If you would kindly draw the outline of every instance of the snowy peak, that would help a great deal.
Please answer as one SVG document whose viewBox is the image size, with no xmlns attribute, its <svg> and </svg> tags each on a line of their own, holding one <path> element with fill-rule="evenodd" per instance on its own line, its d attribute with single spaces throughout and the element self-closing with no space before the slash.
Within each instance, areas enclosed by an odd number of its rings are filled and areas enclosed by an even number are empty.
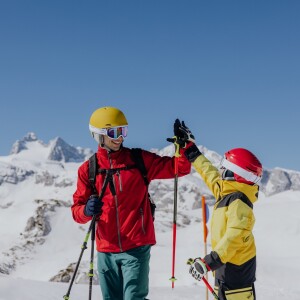
<svg viewBox="0 0 300 300">
<path fill-rule="evenodd" d="M 46 168 L 50 173 L 55 171 L 49 169 L 50 165 L 54 167 L 56 163 L 62 164 L 71 162 L 74 163 L 80 163 L 88 158 L 92 155 L 93 151 L 85 148 L 72 146 L 59 137 L 52 140 L 47 144 L 37 138 L 36 133 L 29 132 L 24 138 L 15 142 L 13 146 L 9 157 L 3 159 L 0 165 L 0 184 L 4 182 L 16 183 L 22 181 L 26 178 L 34 173 L 41 173 L 38 171 Z M 261 189 L 267 196 L 272 195 L 289 190 L 300 190 L 300 171 L 286 170 L 279 168 L 271 170 L 264 170 L 262 180 L 260 184 Z M 199 149 L 217 168 L 220 162 L 221 158 L 219 154 L 201 145 L 197 145 Z M 162 149 L 151 149 L 151 151 L 162 156 L 174 156 L 174 145 L 169 145 Z M 197 181 L 197 185 L 201 184 L 201 188 L 206 192 L 209 192 L 198 174 L 192 169 L 191 176 L 187 177 L 192 181 Z M 57 175 L 53 174 L 54 178 Z"/>
<path fill-rule="evenodd" d="M 58 137 L 46 144 L 42 141 L 38 139 L 35 133 L 29 132 L 24 138 L 15 142 L 12 147 L 10 154 L 17 158 L 24 160 L 25 159 L 32 160 L 30 161 L 37 160 L 41 162 L 49 160 L 51 161 L 68 162 L 81 162 L 88 158 L 88 157 L 92 155 L 92 150 L 88 149 L 84 149 L 80 147 L 75 147 L 70 145 L 62 139 L 63 138 Z"/>
<path fill-rule="evenodd" d="M 23 139 L 24 141 L 29 142 L 36 141 L 38 140 L 34 132 L 29 132 Z"/>
<path fill-rule="evenodd" d="M 267 195 L 273 195 L 284 191 L 291 190 L 300 190 L 300 172 L 289 170 L 285 170 L 280 168 L 276 168 L 272 170 L 264 170 L 262 179 L 261 183 L 262 191 Z"/>
<path fill-rule="evenodd" d="M 71 162 L 80 162 L 84 160 L 86 156 L 84 152 L 80 149 L 74 147 L 65 142 L 62 138 L 58 137 L 51 142 L 50 143 L 50 152 L 48 158 L 50 160 L 56 161 Z"/>
<path fill-rule="evenodd" d="M 41 143 L 37 138 L 35 134 L 36 133 L 30 132 L 21 140 L 17 140 L 13 145 L 10 154 L 17 154 L 24 150 L 28 149 L 28 143 L 34 142 L 38 142 L 37 141 Z"/>
</svg>

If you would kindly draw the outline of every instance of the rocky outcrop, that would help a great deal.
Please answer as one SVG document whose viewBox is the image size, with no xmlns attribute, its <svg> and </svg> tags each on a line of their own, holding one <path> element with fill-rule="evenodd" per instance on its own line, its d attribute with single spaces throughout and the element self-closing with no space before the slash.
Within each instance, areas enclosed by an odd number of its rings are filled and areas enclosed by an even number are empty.
<svg viewBox="0 0 300 300">
<path fill-rule="evenodd" d="M 56 282 L 63 282 L 68 283 L 72 279 L 76 266 L 77 263 L 71 263 L 64 269 L 60 270 L 57 274 L 52 277 L 51 277 L 49 281 Z M 89 277 L 90 279 L 89 272 L 89 263 L 86 261 L 82 261 L 84 262 L 81 262 L 78 268 L 75 279 L 75 283 L 85 284 L 89 283 Z M 99 278 L 97 269 L 93 269 L 93 284 L 98 286 L 99 282 Z"/>
<path fill-rule="evenodd" d="M 65 201 L 52 199 L 48 201 L 44 200 L 35 200 L 37 207 L 33 216 L 28 219 L 26 226 L 24 230 L 20 235 L 20 238 L 16 239 L 16 244 L 9 249 L 8 251 L 3 253 L 4 259 L 0 264 L 0 273 L 8 274 L 16 268 L 17 263 L 21 263 L 30 257 L 30 254 L 36 245 L 40 245 L 45 242 L 45 238 L 51 231 L 50 214 L 60 207 L 68 207 L 71 205 Z"/>
<path fill-rule="evenodd" d="M 11 165 L 1 162 L 0 163 L 0 185 L 4 183 L 16 184 L 23 181 L 34 174 L 34 171 L 30 170 L 25 170 L 21 168 Z"/>
</svg>

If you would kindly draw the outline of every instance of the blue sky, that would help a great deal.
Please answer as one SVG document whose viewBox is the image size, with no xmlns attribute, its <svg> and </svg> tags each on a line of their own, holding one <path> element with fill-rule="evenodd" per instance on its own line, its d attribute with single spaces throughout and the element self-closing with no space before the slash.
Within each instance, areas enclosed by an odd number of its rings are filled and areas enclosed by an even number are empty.
<svg viewBox="0 0 300 300">
<path fill-rule="evenodd" d="M 162 148 L 168 145 L 166 138 L 172 135 L 172 128 L 175 118 L 183 119 L 196 136 L 197 143 L 221 154 L 233 147 L 244 147 L 253 151 L 267 168 L 279 167 L 300 170 L 300 140 L 298 136 L 300 125 L 300 17 L 300 1 L 256 0 L 252 1 L 152 0 L 43 1 L 32 1 L 0 1 L 0 98 L 1 102 L 0 119 L 0 155 L 8 155 L 13 143 L 31 131 L 35 132 L 40 139 L 46 142 L 59 136 L 72 145 L 97 149 L 88 131 L 89 117 L 94 110 L 103 106 L 115 106 L 123 110 L 129 122 L 129 135 L 125 143 L 128 147 Z"/>
</svg>

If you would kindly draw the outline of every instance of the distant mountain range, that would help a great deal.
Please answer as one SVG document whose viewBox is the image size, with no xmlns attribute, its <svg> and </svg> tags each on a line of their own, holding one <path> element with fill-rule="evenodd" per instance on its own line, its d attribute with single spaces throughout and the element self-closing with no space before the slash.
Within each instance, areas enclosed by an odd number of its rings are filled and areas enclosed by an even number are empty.
<svg viewBox="0 0 300 300">
<path fill-rule="evenodd" d="M 49 238 L 56 234 L 60 234 L 64 231 L 65 236 L 69 236 L 74 230 L 82 229 L 78 223 L 74 229 L 74 223 L 70 215 L 69 207 L 72 203 L 72 196 L 76 188 L 77 170 L 81 163 L 92 155 L 92 150 L 70 145 L 62 139 L 58 137 L 46 143 L 38 139 L 34 133 L 28 133 L 24 138 L 15 142 L 9 155 L 0 157 L 0 221 L 8 227 L 0 226 L 1 239 L 0 244 L 0 273 L 10 274 L 28 263 L 32 258 L 37 248 L 42 247 L 50 242 Z M 199 175 L 193 169 L 190 174 L 179 179 L 178 200 L 178 226 L 187 226 L 192 222 L 201 222 L 201 216 L 193 214 L 193 210 L 201 207 L 201 197 L 205 195 L 209 206 L 214 203 L 213 197 Z M 150 183 L 150 193 L 157 205 L 156 220 L 156 230 L 160 232 L 168 231 L 172 226 L 173 200 L 173 179 L 168 180 L 156 180 Z M 300 191 L 300 172 L 276 168 L 269 170 L 264 170 L 260 188 L 265 197 L 289 190 Z M 48 279 L 56 281 L 68 281 L 74 263 L 57 262 L 57 271 L 48 275 L 44 272 Z M 221 158 L 219 154 L 202 146 L 198 146 L 201 152 L 217 166 Z M 160 150 L 150 150 L 160 155 L 172 156 L 174 152 L 174 146 L 170 145 Z M 54 219 L 60 216 L 66 218 L 65 225 L 56 233 Z"/>
<path fill-rule="evenodd" d="M 13 145 L 9 156 L 5 157 L 0 157 L 0 185 L 6 182 L 7 183 L 16 184 L 19 182 L 24 180 L 30 176 L 35 176 L 42 171 L 42 169 L 38 170 L 35 168 L 22 167 L 23 161 L 28 157 L 35 161 L 34 154 L 37 150 L 45 154 L 42 156 L 38 155 L 37 159 L 40 159 L 41 167 L 43 162 L 57 162 L 64 164 L 72 162 L 75 163 L 81 163 L 92 155 L 93 151 L 91 149 L 87 149 L 72 146 L 59 137 L 52 140 L 47 144 L 40 140 L 38 140 L 35 134 L 31 132 L 26 135 L 23 139 L 16 141 Z M 271 195 L 288 190 L 300 190 L 300 171 L 288 170 L 280 168 L 276 168 L 274 169 L 266 169 L 263 171 L 263 175 L 261 183 L 261 190 L 267 195 Z M 215 152 L 209 150 L 202 146 L 198 146 L 202 153 L 216 165 L 220 162 L 221 156 Z M 174 153 L 172 144 L 161 150 L 154 149 L 150 150 L 160 155 L 172 156 Z M 21 154 L 26 152 L 26 156 Z M 22 164 L 17 164 L 22 160 Z M 191 175 L 195 175 L 194 170 Z M 55 177 L 60 175 L 55 173 Z M 49 180 L 45 180 L 49 185 Z M 42 180 L 40 176 L 38 180 Z M 200 185 L 205 189 L 205 186 Z"/>
</svg>

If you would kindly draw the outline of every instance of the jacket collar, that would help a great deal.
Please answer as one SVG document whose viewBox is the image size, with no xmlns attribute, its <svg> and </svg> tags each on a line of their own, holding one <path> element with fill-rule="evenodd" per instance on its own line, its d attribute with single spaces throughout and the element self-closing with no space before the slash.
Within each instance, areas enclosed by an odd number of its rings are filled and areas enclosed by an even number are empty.
<svg viewBox="0 0 300 300">
<path fill-rule="evenodd" d="M 259 187 L 258 185 L 250 185 L 242 183 L 240 183 L 236 181 L 231 181 L 223 180 L 222 183 L 222 198 L 227 195 L 237 191 L 239 191 L 245 194 L 252 203 L 256 202 L 258 197 Z"/>
<path fill-rule="evenodd" d="M 97 157 L 102 161 L 106 161 L 111 160 L 115 161 L 119 159 L 118 158 L 122 156 L 122 153 L 124 153 L 124 148 L 122 144 L 120 148 L 118 151 L 110 151 L 105 148 L 103 148 L 99 146 L 98 147 Z"/>
</svg>

